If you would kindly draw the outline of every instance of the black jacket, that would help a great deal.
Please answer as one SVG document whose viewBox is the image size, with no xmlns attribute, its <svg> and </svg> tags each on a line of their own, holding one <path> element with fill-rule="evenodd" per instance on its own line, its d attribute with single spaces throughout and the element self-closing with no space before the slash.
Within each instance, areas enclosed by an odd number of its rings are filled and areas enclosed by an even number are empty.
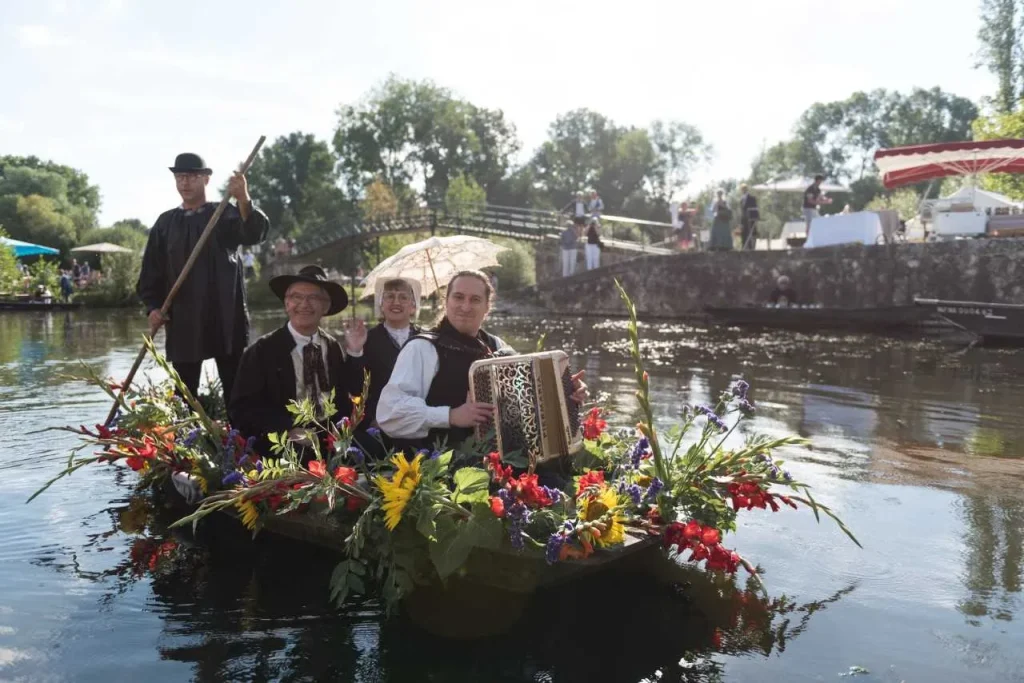
<svg viewBox="0 0 1024 683">
<path fill-rule="evenodd" d="M 241 353 L 248 343 L 249 325 L 244 286 L 244 270 L 238 252 L 239 245 L 254 245 L 265 239 L 269 226 L 268 217 L 254 206 L 248 218 L 243 221 L 237 208 L 229 204 L 174 300 L 166 327 L 166 355 L 171 362 L 195 362 L 219 356 Z M 211 202 L 196 211 L 187 211 L 179 207 L 163 213 L 150 231 L 136 290 L 148 312 L 160 308 L 198 241 L 216 206 Z"/>
<path fill-rule="evenodd" d="M 243 354 L 228 409 L 230 424 L 244 435 L 257 437 L 256 451 L 262 455 L 270 454 L 267 434 L 287 431 L 293 427 L 294 417 L 287 410 L 287 405 L 296 398 L 296 376 L 291 354 L 295 346 L 295 341 L 286 325 L 255 341 Z M 327 368 L 329 384 L 335 391 L 336 421 L 351 414 L 352 406 L 350 395 L 358 396 L 361 391 L 364 365 L 361 358 L 349 357 L 335 338 L 319 330 L 327 345 Z"/>
<path fill-rule="evenodd" d="M 382 322 L 368 331 L 363 358 L 365 367 L 370 373 L 370 387 L 363 426 L 368 427 L 372 425 L 376 418 L 376 409 L 383 389 L 389 380 L 401 349 L 388 332 Z M 410 338 L 420 334 L 421 330 L 416 325 L 410 325 Z"/>
</svg>

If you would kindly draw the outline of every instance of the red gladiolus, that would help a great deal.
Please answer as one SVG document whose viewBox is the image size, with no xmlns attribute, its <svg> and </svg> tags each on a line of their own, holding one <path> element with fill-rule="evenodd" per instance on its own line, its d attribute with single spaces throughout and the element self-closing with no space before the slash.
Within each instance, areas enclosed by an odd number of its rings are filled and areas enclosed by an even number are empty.
<svg viewBox="0 0 1024 683">
<path fill-rule="evenodd" d="M 590 440 L 597 440 L 607 427 L 607 422 L 600 417 L 601 412 L 600 408 L 592 408 L 583 422 L 583 434 L 585 439 Z"/>
<path fill-rule="evenodd" d="M 510 481 L 508 485 L 510 491 L 514 493 L 518 499 L 522 501 L 529 507 L 534 508 L 551 506 L 553 502 L 550 496 L 544 489 L 539 486 L 537 474 L 532 475 L 524 473 L 517 479 Z"/>
<path fill-rule="evenodd" d="M 364 499 L 353 496 L 347 498 L 345 507 L 347 511 L 353 512 L 357 511 L 363 507 L 367 503 Z"/>
<path fill-rule="evenodd" d="M 503 500 L 499 497 L 495 496 L 490 498 L 490 507 L 492 512 L 495 516 L 500 518 L 504 516 L 505 512 Z"/>
<path fill-rule="evenodd" d="M 487 470 L 492 473 L 496 483 L 501 484 L 512 477 L 512 470 L 511 466 L 503 466 L 500 453 L 495 451 L 488 454 L 484 459 L 484 463 Z"/>
<path fill-rule="evenodd" d="M 592 470 L 581 476 L 578 483 L 577 498 L 586 490 L 592 487 L 603 488 L 605 484 L 604 472 L 601 470 Z"/>
<path fill-rule="evenodd" d="M 99 438 L 104 439 L 109 439 L 113 437 L 113 433 L 110 429 L 103 425 L 97 424 L 96 428 Z"/>
<path fill-rule="evenodd" d="M 717 529 L 710 527 L 704 527 L 701 536 L 701 541 L 706 545 L 711 546 L 719 544 L 721 539 L 720 533 Z"/>
<path fill-rule="evenodd" d="M 702 527 L 696 520 L 690 520 L 685 526 L 683 533 L 684 539 L 688 541 L 699 541 L 702 535 Z"/>
<path fill-rule="evenodd" d="M 311 473 L 315 476 L 321 478 L 325 476 L 326 472 L 326 467 L 323 461 L 319 460 L 314 460 L 309 463 L 308 468 Z"/>
<path fill-rule="evenodd" d="M 335 449 L 336 438 L 332 433 L 327 433 L 325 437 L 326 447 L 329 452 L 333 452 Z"/>
<path fill-rule="evenodd" d="M 349 485 L 354 485 L 357 479 L 358 475 L 357 471 L 353 468 L 349 467 L 339 466 L 334 470 L 334 478 L 339 483 Z"/>
</svg>

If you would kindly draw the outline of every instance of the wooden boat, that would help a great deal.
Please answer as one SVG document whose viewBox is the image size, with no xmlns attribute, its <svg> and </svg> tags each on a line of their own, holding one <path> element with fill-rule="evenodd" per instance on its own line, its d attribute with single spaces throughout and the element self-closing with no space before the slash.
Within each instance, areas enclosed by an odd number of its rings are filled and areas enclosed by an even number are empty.
<svg viewBox="0 0 1024 683">
<path fill-rule="evenodd" d="M 729 325 L 808 330 L 821 329 L 841 329 L 865 331 L 881 331 L 917 327 L 932 317 L 932 312 L 919 306 L 910 305 L 861 308 L 808 307 L 797 306 L 785 307 L 756 306 L 738 307 L 721 307 L 709 306 L 704 309 L 708 316 L 721 323 Z"/>
<path fill-rule="evenodd" d="M 82 306 L 82 302 L 78 301 L 69 302 L 28 300 L 0 300 L 0 311 L 59 311 L 76 310 Z"/>
<path fill-rule="evenodd" d="M 974 302 L 925 299 L 916 299 L 915 304 L 922 309 L 939 316 L 959 328 L 972 333 L 985 340 L 995 341 L 1024 342 L 1024 305 L 983 302 Z"/>
<path fill-rule="evenodd" d="M 614 564 L 618 568 L 638 562 L 647 562 L 653 557 L 662 557 L 660 537 L 648 535 L 640 530 L 627 527 L 623 545 L 597 550 L 589 558 L 561 561 L 550 565 L 544 560 L 543 551 L 519 552 L 506 543 L 498 551 L 475 547 L 459 577 L 462 581 L 493 589 L 520 594 L 526 594 L 595 572 Z M 324 504 L 313 503 L 307 511 L 288 514 L 268 516 L 261 519 L 262 532 L 343 553 L 345 541 L 351 528 L 335 516 L 326 513 Z M 162 493 L 174 499 L 184 512 L 187 505 L 178 492 L 169 483 L 159 488 Z M 239 519 L 231 509 L 220 511 L 234 518 Z"/>
</svg>

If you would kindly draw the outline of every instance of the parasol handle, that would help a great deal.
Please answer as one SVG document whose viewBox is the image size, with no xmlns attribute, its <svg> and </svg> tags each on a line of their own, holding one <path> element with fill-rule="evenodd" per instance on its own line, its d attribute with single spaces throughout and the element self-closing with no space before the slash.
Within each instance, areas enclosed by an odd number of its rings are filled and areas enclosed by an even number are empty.
<svg viewBox="0 0 1024 683">
<path fill-rule="evenodd" d="M 226 194 L 223 198 L 208 222 L 204 230 L 160 309 L 161 316 L 165 318 L 176 295 L 186 279 L 227 206 L 230 196 Z M 124 392 L 133 380 L 146 354 L 146 346 L 144 342 L 125 380 L 118 391 L 118 394 L 104 424 L 109 425 L 123 399 Z M 244 174 L 253 163 L 260 149 L 267 138 L 262 134 L 249 155 L 239 168 L 239 173 Z M 152 339 L 155 333 L 146 335 L 146 339 Z"/>
<path fill-rule="evenodd" d="M 426 251 L 427 258 L 429 266 L 430 266 L 431 274 L 435 284 L 435 291 L 439 293 L 440 288 L 433 265 L 431 256 L 430 256 L 429 247 Z M 435 299 L 435 308 L 436 306 L 436 297 Z"/>
</svg>

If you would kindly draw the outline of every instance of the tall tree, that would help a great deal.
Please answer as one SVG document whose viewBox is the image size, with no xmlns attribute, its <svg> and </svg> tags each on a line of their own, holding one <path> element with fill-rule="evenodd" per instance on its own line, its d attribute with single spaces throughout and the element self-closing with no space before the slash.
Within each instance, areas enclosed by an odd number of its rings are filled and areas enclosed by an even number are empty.
<svg viewBox="0 0 1024 683">
<path fill-rule="evenodd" d="M 690 175 L 696 166 L 710 161 L 714 150 L 695 126 L 681 122 L 664 122 L 656 119 L 651 125 L 649 134 L 655 153 L 655 162 L 650 174 L 650 183 L 653 197 L 666 204 L 679 192 L 689 184 Z"/>
<path fill-rule="evenodd" d="M 1024 139 L 1024 110 L 1019 110 L 1004 114 L 997 114 L 987 117 L 979 117 L 974 124 L 974 139 L 983 140 L 1009 138 Z M 982 187 L 1005 194 L 1017 200 L 1024 200 L 1024 176 L 1017 174 L 988 174 L 981 178 Z"/>
<path fill-rule="evenodd" d="M 1004 114 L 1015 111 L 1022 90 L 1020 79 L 1024 72 L 1021 64 L 1022 54 L 1019 0 L 981 0 L 981 26 L 977 35 L 981 45 L 979 52 L 980 62 L 977 66 L 984 66 L 997 77 L 998 87 L 994 102 L 997 111 Z"/>
<path fill-rule="evenodd" d="M 486 190 L 497 185 L 508 169 L 510 158 L 519 148 L 514 126 L 506 121 L 502 112 L 483 108 L 456 97 L 448 90 L 427 81 L 402 80 L 392 76 L 359 103 L 341 106 L 333 144 L 340 161 L 340 169 L 350 192 L 355 196 L 369 182 L 378 176 L 398 193 L 402 188 L 421 187 L 428 201 L 442 201 L 450 180 L 465 172 Z"/>
<path fill-rule="evenodd" d="M 90 184 L 88 175 L 79 170 L 50 161 L 43 161 L 34 156 L 24 157 L 7 155 L 0 157 L 0 176 L 7 176 L 7 168 L 20 167 L 34 169 L 55 173 L 63 177 L 66 181 L 66 200 L 72 204 L 86 207 L 94 214 L 98 212 L 101 204 L 99 190 L 97 186 Z"/>
<path fill-rule="evenodd" d="M 327 143 L 316 139 L 313 135 L 297 131 L 285 136 L 281 136 L 262 151 L 247 175 L 252 195 L 258 199 L 261 207 L 267 213 L 275 236 L 294 236 L 307 231 L 313 226 L 329 221 L 339 213 L 352 210 L 337 184 L 339 175 L 336 165 L 336 159 Z"/>
</svg>

